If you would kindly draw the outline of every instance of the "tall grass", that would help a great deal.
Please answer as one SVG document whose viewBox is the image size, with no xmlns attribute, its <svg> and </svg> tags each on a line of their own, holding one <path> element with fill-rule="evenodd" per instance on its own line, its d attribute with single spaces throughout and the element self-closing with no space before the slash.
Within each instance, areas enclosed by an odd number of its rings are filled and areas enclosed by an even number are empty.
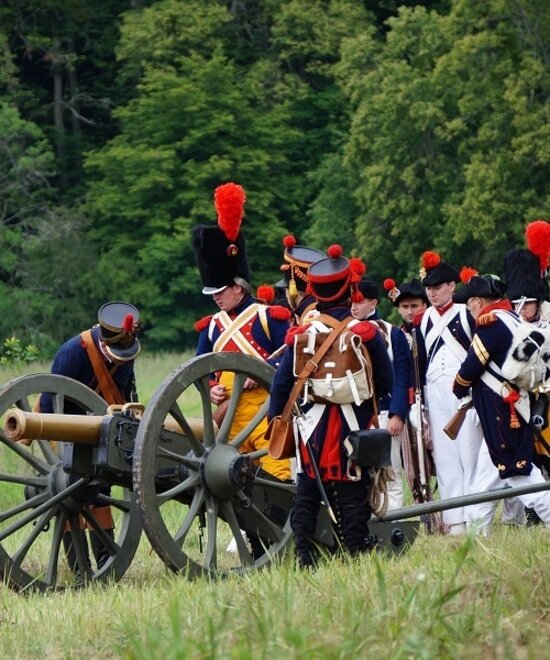
<svg viewBox="0 0 550 660">
<path fill-rule="evenodd" d="M 290 556 L 265 570 L 216 582 L 203 579 L 194 581 L 169 573 L 144 539 L 135 559 L 123 580 L 116 584 L 94 586 L 82 591 L 70 590 L 44 595 L 18 595 L 0 583 L 0 652 L 3 657 L 16 658 L 251 658 L 474 658 L 549 658 L 550 620 L 550 529 L 513 529 L 499 524 L 489 538 L 427 536 L 422 532 L 412 547 L 398 559 L 374 554 L 355 559 L 340 557 L 325 561 L 317 570 L 300 571 Z M 161 381 L 185 356 L 143 356 L 136 363 L 140 398 L 146 402 Z"/>
<path fill-rule="evenodd" d="M 115 585 L 44 595 L 19 596 L 0 585 L 0 649 L 4 657 L 29 658 L 123 657 L 128 658 L 471 658 L 482 654 L 492 658 L 547 658 L 550 629 L 549 592 L 549 536 L 544 529 L 509 529 L 502 526 L 489 539 L 457 539 L 420 536 L 408 553 L 397 559 L 368 555 L 355 560 L 344 557 L 326 562 L 314 571 L 299 571 L 290 558 L 264 571 L 216 582 L 203 579 L 192 582 L 166 572 L 155 557 L 144 551 L 121 582 Z"/>
</svg>

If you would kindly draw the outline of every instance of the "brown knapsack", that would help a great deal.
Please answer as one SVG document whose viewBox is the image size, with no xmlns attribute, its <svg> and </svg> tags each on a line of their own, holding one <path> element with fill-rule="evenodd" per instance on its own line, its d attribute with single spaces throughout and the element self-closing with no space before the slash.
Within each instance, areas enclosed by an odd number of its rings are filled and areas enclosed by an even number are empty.
<svg viewBox="0 0 550 660">
<path fill-rule="evenodd" d="M 308 398 L 320 403 L 347 404 L 354 403 L 358 405 L 373 397 L 372 367 L 370 358 L 360 336 L 345 327 L 336 337 L 315 370 L 306 381 L 303 394 L 304 400 Z M 304 332 L 295 336 L 293 372 L 296 377 L 301 373 L 307 361 L 312 358 L 326 339 L 332 329 L 338 325 L 338 321 L 327 315 L 322 314 L 315 318 Z M 322 329 L 328 326 L 327 330 Z"/>
</svg>

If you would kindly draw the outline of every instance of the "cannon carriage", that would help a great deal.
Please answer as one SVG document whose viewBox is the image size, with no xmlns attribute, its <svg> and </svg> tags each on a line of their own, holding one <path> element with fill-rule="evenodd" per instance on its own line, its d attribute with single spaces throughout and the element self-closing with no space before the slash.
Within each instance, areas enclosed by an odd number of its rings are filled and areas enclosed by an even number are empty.
<svg viewBox="0 0 550 660">
<path fill-rule="evenodd" d="M 259 468 L 258 462 L 265 451 L 242 452 L 247 438 L 265 417 L 268 403 L 234 437 L 230 432 L 247 376 L 253 378 L 259 386 L 269 391 L 274 371 L 268 364 L 238 353 L 215 353 L 193 358 L 175 369 L 161 384 L 146 407 L 136 404 L 109 408 L 95 392 L 67 377 L 44 374 L 25 376 L 4 384 L 0 392 L 0 577 L 16 590 L 49 590 L 68 586 L 121 579 L 131 563 L 139 545 L 142 529 L 164 565 L 191 578 L 201 575 L 216 577 L 263 568 L 284 554 L 291 545 L 290 511 L 296 487 L 293 482 L 281 482 Z M 456 502 L 431 503 L 392 513 L 388 521 L 373 521 L 371 528 L 382 550 L 399 553 L 414 541 L 420 523 L 403 520 L 420 514 L 466 504 L 463 497 Z M 234 378 L 232 394 L 223 421 L 216 421 L 209 395 L 210 373 L 231 372 Z M 322 507 L 317 526 L 317 541 L 331 551 L 338 547 L 329 516 Z M 33 414 L 33 405 L 40 393 L 51 393 L 54 414 Z M 97 511 L 108 506 L 114 521 L 113 534 L 107 534 Z M 97 566 L 89 546 L 94 533 L 107 559 Z M 82 415 L 63 414 L 67 403 L 80 408 Z M 68 565 L 67 538 L 73 551 L 75 565 Z M 234 553 L 226 550 L 232 537 L 236 547 Z"/>
</svg>

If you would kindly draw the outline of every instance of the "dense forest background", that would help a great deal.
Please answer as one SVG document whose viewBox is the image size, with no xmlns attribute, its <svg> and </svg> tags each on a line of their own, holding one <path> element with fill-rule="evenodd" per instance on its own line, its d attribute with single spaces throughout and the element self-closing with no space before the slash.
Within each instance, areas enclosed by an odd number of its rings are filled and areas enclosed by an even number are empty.
<svg viewBox="0 0 550 660">
<path fill-rule="evenodd" d="M 14 334 L 50 355 L 58 343 L 92 323 L 98 307 L 108 299 L 127 299 L 143 310 L 145 342 L 149 349 L 182 349 L 195 343 L 192 322 L 213 306 L 202 294 L 189 236 L 193 225 L 215 221 L 213 189 L 229 179 L 244 185 L 248 196 L 244 226 L 255 285 L 279 280 L 283 235 L 290 230 L 302 241 L 323 249 L 339 241 L 348 253 L 366 258 L 370 277 L 403 279 L 417 274 L 421 251 L 436 248 L 449 262 L 499 273 L 506 249 L 522 246 L 525 222 L 548 217 L 550 169 L 550 3 L 535 0 L 449 0 L 416 2 L 394 0 L 3 0 L 0 10 L 0 339 Z"/>
</svg>

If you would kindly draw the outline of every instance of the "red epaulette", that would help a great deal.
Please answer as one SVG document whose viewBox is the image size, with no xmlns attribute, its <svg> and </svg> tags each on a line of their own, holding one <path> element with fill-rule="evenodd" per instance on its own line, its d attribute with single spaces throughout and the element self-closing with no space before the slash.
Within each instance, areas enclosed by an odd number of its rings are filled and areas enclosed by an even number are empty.
<svg viewBox="0 0 550 660">
<path fill-rule="evenodd" d="M 360 336 L 363 342 L 371 341 L 376 335 L 380 331 L 377 326 L 369 321 L 362 321 L 349 327 L 351 331 Z"/>
<path fill-rule="evenodd" d="M 413 319 L 412 323 L 414 327 L 419 327 L 421 323 L 424 314 L 426 310 L 424 309 L 416 313 Z"/>
<path fill-rule="evenodd" d="M 294 338 L 298 335 L 304 333 L 308 326 L 292 326 L 287 332 L 285 338 L 285 344 L 288 346 L 293 346 L 294 342 Z"/>
<path fill-rule="evenodd" d="M 208 327 L 209 324 L 212 318 L 212 315 L 210 315 L 202 318 L 195 322 L 194 327 L 194 328 L 197 332 L 201 332 Z"/>
<path fill-rule="evenodd" d="M 479 316 L 476 322 L 476 327 L 481 327 L 488 326 L 493 324 L 497 321 L 497 317 L 494 312 L 489 312 L 480 316 Z"/>
<path fill-rule="evenodd" d="M 291 317 L 291 313 L 289 309 L 285 307 L 278 305 L 274 305 L 272 306 L 268 306 L 267 309 L 268 312 L 271 317 L 276 320 L 289 320 Z"/>
</svg>

